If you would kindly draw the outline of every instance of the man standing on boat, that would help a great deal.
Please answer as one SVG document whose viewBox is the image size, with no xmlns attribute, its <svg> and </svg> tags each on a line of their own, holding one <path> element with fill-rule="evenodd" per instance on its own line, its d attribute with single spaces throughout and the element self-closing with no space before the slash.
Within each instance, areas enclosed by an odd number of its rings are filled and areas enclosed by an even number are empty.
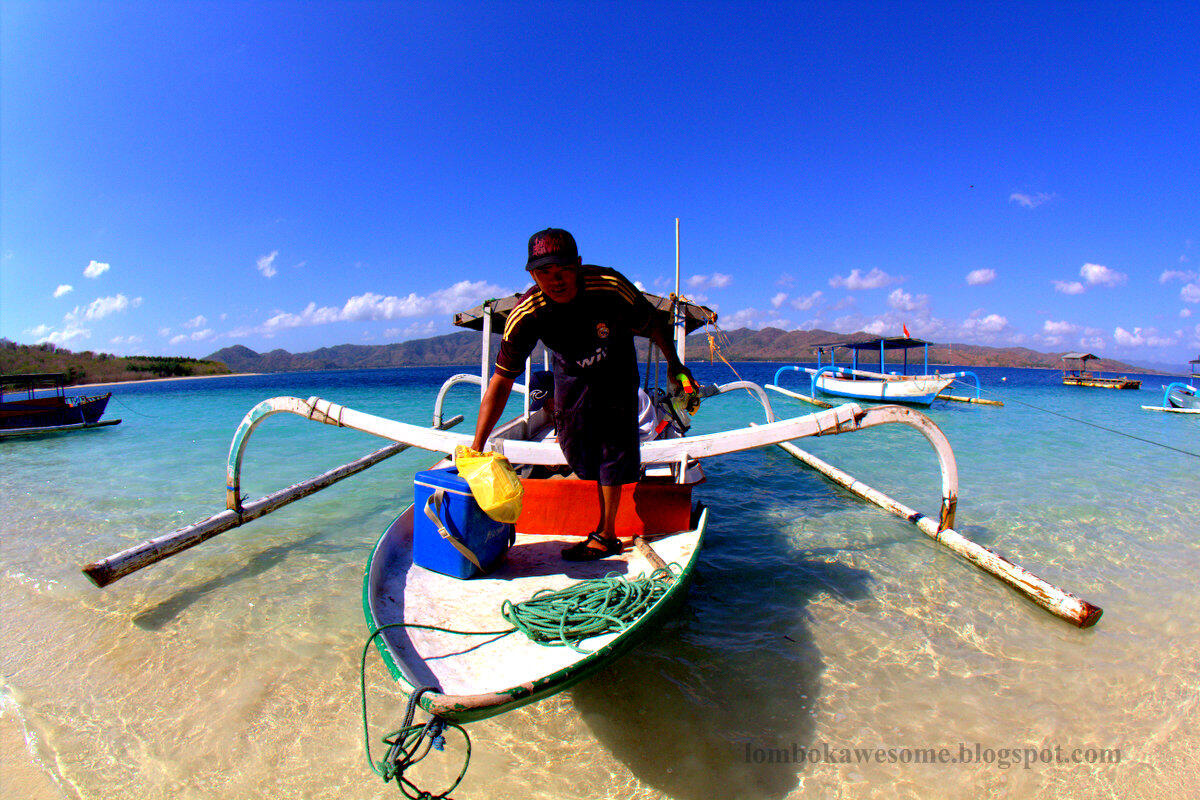
<svg viewBox="0 0 1200 800">
<path fill-rule="evenodd" d="M 482 451 L 508 400 L 513 383 L 539 340 L 553 353 L 554 415 L 559 444 L 569 465 L 580 479 L 597 481 L 601 515 L 599 526 L 586 540 L 562 551 L 566 560 L 589 561 L 622 552 L 615 529 L 622 485 L 638 481 L 640 464 L 637 414 L 639 375 L 633 336 L 647 335 L 665 355 L 671 382 L 677 385 L 681 373 L 691 382 L 691 373 L 677 358 L 668 326 L 655 320 L 655 309 L 627 279 L 615 270 L 582 264 L 574 237 L 565 230 L 549 228 L 530 237 L 526 267 L 536 284 L 524 294 L 507 319 L 494 373 L 483 396 L 472 449 Z"/>
</svg>

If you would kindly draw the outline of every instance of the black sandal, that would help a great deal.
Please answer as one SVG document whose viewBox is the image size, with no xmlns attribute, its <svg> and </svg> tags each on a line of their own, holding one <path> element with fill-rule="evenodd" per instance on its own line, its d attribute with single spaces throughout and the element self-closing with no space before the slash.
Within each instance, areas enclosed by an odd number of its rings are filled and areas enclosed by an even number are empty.
<svg viewBox="0 0 1200 800">
<path fill-rule="evenodd" d="M 619 554 L 624 550 L 619 540 L 615 538 L 609 540 L 598 531 L 594 531 L 584 540 L 564 549 L 562 553 L 562 559 L 569 561 L 581 562 L 598 560 L 609 556 Z M 602 550 L 587 546 L 592 540 L 604 546 Z"/>
</svg>

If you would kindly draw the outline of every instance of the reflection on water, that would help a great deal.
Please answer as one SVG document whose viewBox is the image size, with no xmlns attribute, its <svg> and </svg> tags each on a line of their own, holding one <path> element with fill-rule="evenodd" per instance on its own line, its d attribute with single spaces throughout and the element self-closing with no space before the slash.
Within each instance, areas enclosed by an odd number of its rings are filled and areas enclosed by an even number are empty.
<svg viewBox="0 0 1200 800">
<path fill-rule="evenodd" d="M 1200 491 L 1194 459 L 1068 422 L 1028 407 L 1045 407 L 1184 447 L 1197 441 L 1195 420 L 1141 413 L 1139 392 L 1066 393 L 1043 373 L 1013 371 L 1001 390 L 1007 408 L 935 407 L 930 413 L 955 446 L 960 476 L 959 531 L 1106 609 L 1098 627 L 1082 632 L 1061 623 L 891 516 L 861 503 L 772 449 L 712 461 L 699 495 L 712 508 L 705 546 L 687 602 L 653 639 L 582 685 L 532 706 L 469 726 L 474 742 L 471 771 L 455 796 L 468 798 L 947 797 L 1154 797 L 1198 794 L 1200 738 L 1200 614 L 1191 596 L 1200 557 L 1194 522 Z M 411 452 L 98 591 L 79 574 L 78 565 L 201 518 L 224 506 L 224 465 L 229 439 L 242 414 L 265 396 L 317 395 L 369 411 L 426 424 L 436 388 L 453 368 L 287 375 L 117 388 L 122 426 L 30 446 L 0 443 L 0 590 L 4 754 L 21 753 L 61 796 L 97 798 L 395 797 L 363 764 L 356 670 L 366 630 L 360 610 L 362 571 L 374 540 L 412 496 L 411 476 L 431 458 Z M 921 437 L 902 430 L 806 440 L 805 448 L 920 511 L 936 511 L 939 493 L 936 461 Z M 246 456 L 245 492 L 259 496 L 377 449 L 372 436 L 274 417 L 257 431 Z M 808 756 L 840 749 L 1120 748 L 1121 764 L 1045 764 L 1003 769 L 996 764 L 838 763 Z M 374 732 L 397 728 L 403 701 L 377 659 L 369 666 Z M 697 433 L 762 419 L 748 397 L 721 397 L 702 408 Z M 36 796 L 41 787 L 5 767 L 5 796 Z M 458 768 L 452 754 L 422 768 L 432 787 Z M 473 416 L 478 394 L 452 394 L 445 413 Z M 746 379 L 768 382 L 775 365 L 738 365 Z M 702 382 L 727 375 L 703 363 L 694 370 Z M 986 386 L 1000 387 L 996 371 L 978 370 Z"/>
</svg>

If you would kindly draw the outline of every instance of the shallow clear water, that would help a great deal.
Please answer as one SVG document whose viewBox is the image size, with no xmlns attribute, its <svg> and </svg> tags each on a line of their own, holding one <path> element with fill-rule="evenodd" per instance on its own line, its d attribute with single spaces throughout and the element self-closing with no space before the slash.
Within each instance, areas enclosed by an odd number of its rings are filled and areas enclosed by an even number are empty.
<svg viewBox="0 0 1200 800">
<path fill-rule="evenodd" d="M 914 527 L 852 497 L 774 448 L 713 459 L 698 494 L 712 509 L 706 543 L 687 604 L 660 634 L 598 677 L 536 705 L 470 726 L 475 752 L 460 797 L 1162 797 L 1200 794 L 1200 611 L 1192 593 L 1200 563 L 1200 459 L 1098 429 L 1098 425 L 1200 453 L 1200 419 L 1141 411 L 1161 400 L 1160 379 L 1147 379 L 1141 392 L 1062 388 L 1054 372 L 978 368 L 986 395 L 1006 401 L 1005 409 L 940 403 L 929 412 L 955 447 L 961 481 L 957 530 L 1106 610 L 1097 627 L 1079 632 L 931 542 Z M 0 734 L 21 744 L 5 748 L 0 795 L 103 798 L 394 797 L 365 766 L 358 703 L 358 658 L 367 633 L 361 610 L 362 569 L 376 537 L 412 497 L 411 475 L 431 462 L 429 453 L 408 453 L 98 591 L 78 572 L 79 565 L 221 510 L 228 442 L 245 411 L 267 396 L 318 396 L 377 414 L 428 425 L 437 388 L 454 367 L 273 375 L 118 386 L 106 416 L 124 423 L 90 432 L 0 443 L 0 676 Z M 801 441 L 801 446 L 915 509 L 936 514 L 941 484 L 933 452 L 916 432 L 887 429 Z M 383 444 L 370 436 L 280 415 L 259 427 L 246 454 L 242 491 L 255 498 L 365 454 Z M 762 420 L 755 400 L 733 395 L 711 400 L 696 418 L 698 433 Z M 399 726 L 403 700 L 375 659 L 368 672 L 375 732 Z M 1077 748 L 1120 749 L 1120 764 L 1040 763 L 1041 751 L 1057 747 L 1068 760 Z M 452 391 L 446 414 L 463 413 L 473 425 L 477 388 Z M 443 755 L 420 773 L 428 789 L 458 766 Z M 738 364 L 742 377 L 768 384 L 777 365 Z M 695 367 L 701 381 L 733 379 L 727 366 Z M 1038 750 L 1037 763 L 1007 766 L 1012 750 Z M 807 413 L 809 408 L 772 394 L 778 413 Z M 959 763 L 915 763 L 928 747 Z"/>
</svg>

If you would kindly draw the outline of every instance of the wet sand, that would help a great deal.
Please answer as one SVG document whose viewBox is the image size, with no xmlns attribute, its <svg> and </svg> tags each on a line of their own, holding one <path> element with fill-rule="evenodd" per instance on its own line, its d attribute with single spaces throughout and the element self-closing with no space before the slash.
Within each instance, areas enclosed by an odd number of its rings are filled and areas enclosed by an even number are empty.
<svg viewBox="0 0 1200 800">
<path fill-rule="evenodd" d="M 30 751 L 23 725 L 12 710 L 0 706 L 0 798 L 21 798 L 25 800 L 58 800 L 65 796 L 46 772 L 37 766 Z"/>
<path fill-rule="evenodd" d="M 97 383 L 77 384 L 65 388 L 74 389 L 86 389 L 102 387 L 106 387 L 176 381 L 216 379 L 253 376 L 261 373 L 231 373 L 231 374 L 187 376 L 127 381 Z"/>
</svg>

